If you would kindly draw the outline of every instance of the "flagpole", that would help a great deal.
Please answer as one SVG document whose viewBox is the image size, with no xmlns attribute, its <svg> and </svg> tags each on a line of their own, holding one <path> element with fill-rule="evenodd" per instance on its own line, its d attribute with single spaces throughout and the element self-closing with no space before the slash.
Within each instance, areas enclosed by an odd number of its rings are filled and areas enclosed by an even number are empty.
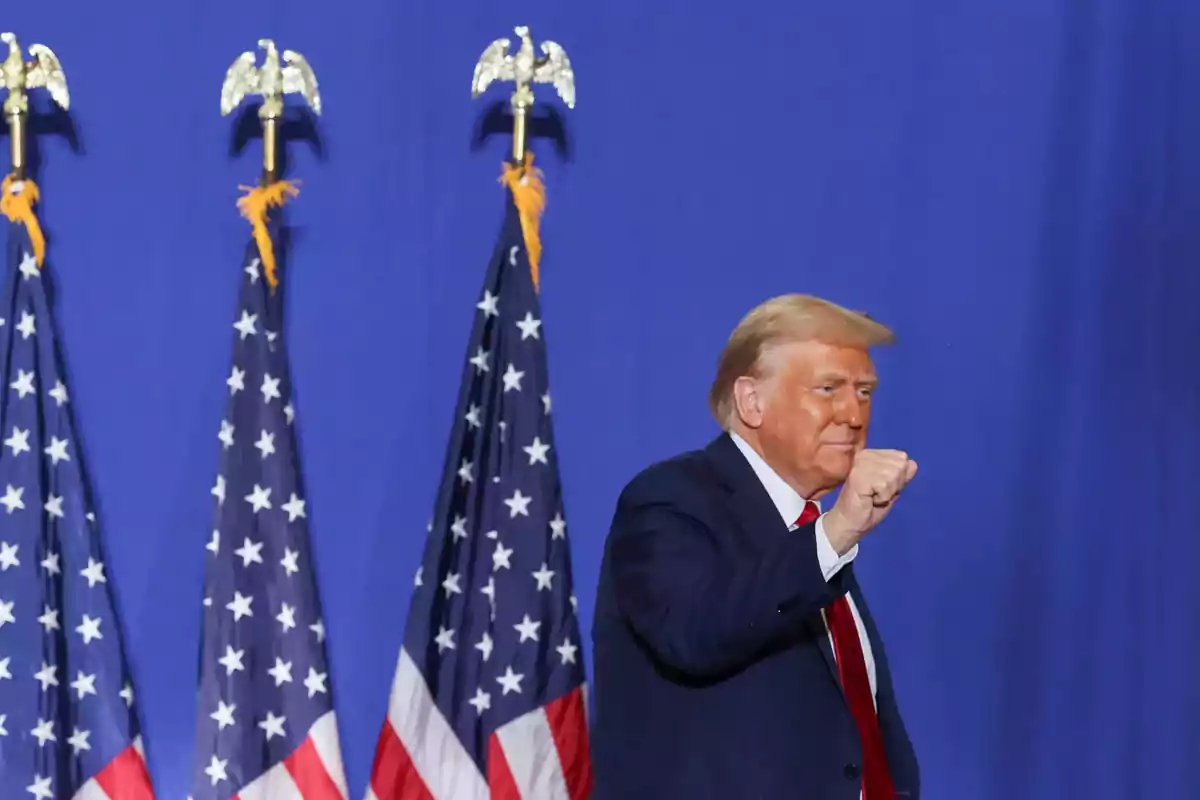
<svg viewBox="0 0 1200 800">
<path fill-rule="evenodd" d="M 42 44 L 33 44 L 27 49 L 33 60 L 24 62 L 19 41 L 13 32 L 2 32 L 0 36 L 0 43 L 7 45 L 8 54 L 0 66 L 0 78 L 8 95 L 3 106 L 5 116 L 8 120 L 10 133 L 11 173 L 13 181 L 23 181 L 27 179 L 26 126 L 28 114 L 28 89 L 46 88 L 54 102 L 66 111 L 69 107 L 69 95 L 65 74 L 57 57 L 52 50 Z"/>
<path fill-rule="evenodd" d="M 513 165 L 526 166 L 528 116 L 534 102 L 532 83 L 552 84 L 568 108 L 574 109 L 575 97 L 575 86 L 573 69 L 565 50 L 554 41 L 543 41 L 540 46 L 543 55 L 535 56 L 533 39 L 527 26 L 517 26 L 513 31 L 520 40 L 517 52 L 509 55 L 511 41 L 506 38 L 497 39 L 489 45 L 476 63 L 472 83 L 472 98 L 478 98 L 493 81 L 513 82 L 515 86 L 510 102 L 514 116 L 514 128 L 512 153 Z"/>
<path fill-rule="evenodd" d="M 262 171 L 257 188 L 242 187 L 247 193 L 238 200 L 239 211 L 251 224 L 264 270 L 264 278 L 273 291 L 278 285 L 274 247 L 266 227 L 268 208 L 282 206 L 290 196 L 298 195 L 298 188 L 281 178 L 279 163 L 281 125 L 285 94 L 300 94 L 317 116 L 321 114 L 321 99 L 315 74 L 305 58 L 298 52 L 290 50 L 279 51 L 273 39 L 258 39 L 258 47 L 265 51 L 262 67 L 257 66 L 256 51 L 247 51 L 241 54 L 228 69 L 221 89 L 221 113 L 226 117 L 249 95 L 260 95 L 264 99 L 257 113 L 262 125 L 263 143 Z"/>
</svg>

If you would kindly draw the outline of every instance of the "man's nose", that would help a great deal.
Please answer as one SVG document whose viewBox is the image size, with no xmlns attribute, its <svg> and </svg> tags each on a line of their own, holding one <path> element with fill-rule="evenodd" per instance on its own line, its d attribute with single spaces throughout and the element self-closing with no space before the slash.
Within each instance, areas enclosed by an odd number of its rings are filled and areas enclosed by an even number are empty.
<svg viewBox="0 0 1200 800">
<path fill-rule="evenodd" d="M 856 397 L 849 397 L 841 400 L 835 407 L 835 421 L 841 424 L 854 428 L 862 428 L 864 416 L 862 406 Z"/>
</svg>

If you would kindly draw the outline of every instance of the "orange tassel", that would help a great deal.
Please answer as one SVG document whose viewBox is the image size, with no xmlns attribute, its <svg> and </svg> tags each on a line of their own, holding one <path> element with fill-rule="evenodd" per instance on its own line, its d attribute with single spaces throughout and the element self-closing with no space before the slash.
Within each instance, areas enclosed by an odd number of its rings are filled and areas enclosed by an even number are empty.
<svg viewBox="0 0 1200 800">
<path fill-rule="evenodd" d="M 283 206 L 289 198 L 298 195 L 299 190 L 293 182 L 285 181 L 278 181 L 263 187 L 238 186 L 247 193 L 236 202 L 241 215 L 251 223 L 253 235 L 257 244 L 267 283 L 273 289 L 277 287 L 278 281 L 276 273 L 277 263 L 272 243 L 266 224 L 269 220 L 267 213 L 270 208 Z"/>
<path fill-rule="evenodd" d="M 545 207 L 545 190 L 542 171 L 533 167 L 533 152 L 527 152 L 525 163 L 517 166 L 505 162 L 500 181 L 509 187 L 512 193 L 518 210 L 535 290 L 539 288 L 539 267 L 542 248 L 539 233 L 540 219 Z"/>
<path fill-rule="evenodd" d="M 0 212 L 12 222 L 25 224 L 39 269 L 43 265 L 45 254 L 45 238 L 33 208 L 40 198 L 38 187 L 32 180 L 27 179 L 16 183 L 12 175 L 7 175 L 0 184 Z M 14 182 L 18 185 L 20 191 L 13 193 Z"/>
</svg>

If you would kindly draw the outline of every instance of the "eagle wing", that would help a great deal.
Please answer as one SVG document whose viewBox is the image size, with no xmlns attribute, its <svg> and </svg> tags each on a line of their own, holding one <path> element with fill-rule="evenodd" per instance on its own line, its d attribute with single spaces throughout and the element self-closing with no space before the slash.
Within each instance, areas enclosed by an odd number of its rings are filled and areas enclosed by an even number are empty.
<svg viewBox="0 0 1200 800">
<path fill-rule="evenodd" d="M 508 38 L 501 38 L 492 42 L 484 51 L 475 67 L 472 83 L 472 97 L 477 97 L 483 93 L 493 81 L 498 80 L 510 81 L 515 79 L 513 62 L 508 53 L 511 43 Z"/>
<path fill-rule="evenodd" d="M 534 70 L 534 81 L 540 83 L 549 83 L 553 85 L 559 95 L 569 108 L 574 108 L 575 100 L 575 84 L 573 70 L 565 50 L 559 45 L 552 41 L 542 41 L 540 48 L 546 57 Z"/>
<path fill-rule="evenodd" d="M 55 102 L 66 111 L 69 107 L 69 94 L 65 74 L 57 57 L 48 47 L 40 44 L 33 44 L 27 49 L 34 60 L 33 67 L 26 72 L 26 85 L 31 88 L 36 87 L 45 87 Z"/>
<path fill-rule="evenodd" d="M 298 93 L 302 95 L 310 105 L 315 113 L 319 115 L 321 111 L 321 100 L 317 80 L 314 72 L 304 57 L 295 51 L 286 50 L 281 54 L 287 66 L 283 70 L 283 94 Z"/>
<path fill-rule="evenodd" d="M 221 90 L 221 112 L 223 116 L 227 115 L 239 105 L 247 94 L 257 91 L 259 75 L 255 66 L 256 60 L 256 54 L 252 51 L 246 51 L 239 56 L 228 69 Z"/>
</svg>

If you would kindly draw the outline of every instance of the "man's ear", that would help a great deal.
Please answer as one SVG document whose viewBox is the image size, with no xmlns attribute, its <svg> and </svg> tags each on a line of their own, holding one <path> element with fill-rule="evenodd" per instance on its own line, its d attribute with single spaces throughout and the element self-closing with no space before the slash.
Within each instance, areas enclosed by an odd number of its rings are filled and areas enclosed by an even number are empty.
<svg viewBox="0 0 1200 800">
<path fill-rule="evenodd" d="M 756 429 L 762 425 L 765 408 L 762 382 L 748 376 L 742 376 L 737 379 L 733 386 L 733 394 L 735 413 L 743 424 L 752 429 Z"/>
</svg>

